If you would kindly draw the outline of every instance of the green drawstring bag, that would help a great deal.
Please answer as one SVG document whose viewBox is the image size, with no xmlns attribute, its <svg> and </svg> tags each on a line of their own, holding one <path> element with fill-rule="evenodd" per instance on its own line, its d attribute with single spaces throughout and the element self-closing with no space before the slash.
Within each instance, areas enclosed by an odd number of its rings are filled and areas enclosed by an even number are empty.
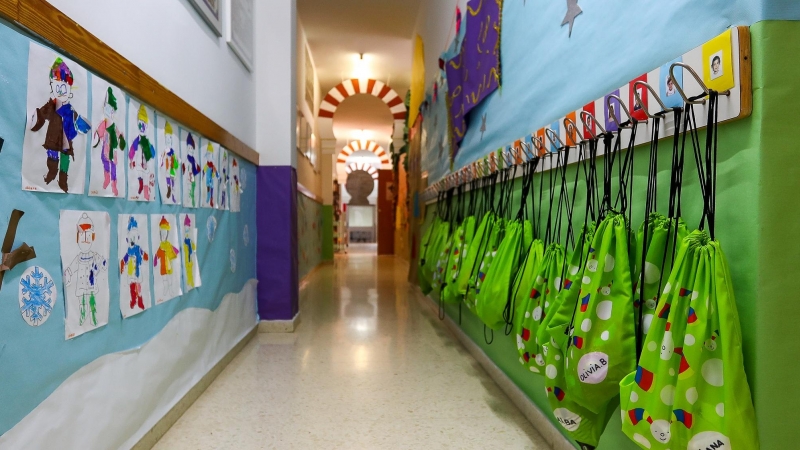
<svg viewBox="0 0 800 450">
<path fill-rule="evenodd" d="M 476 262 L 483 253 L 488 243 L 489 235 L 494 223 L 495 217 L 492 212 L 487 212 L 483 217 L 473 236 L 462 255 L 454 282 L 448 284 L 445 290 L 445 295 L 460 299 L 464 299 Z"/>
<path fill-rule="evenodd" d="M 567 390 L 576 402 L 593 412 L 600 413 L 618 393 L 618 383 L 636 367 L 636 324 L 629 256 L 629 246 L 630 234 L 624 216 L 611 212 L 598 226 L 593 239 L 581 281 L 581 289 L 570 335 L 565 352 L 565 362 Z"/>
<path fill-rule="evenodd" d="M 564 259 L 564 251 L 562 245 L 553 242 L 545 250 L 539 270 L 530 286 L 529 294 L 521 310 L 521 316 L 516 328 L 517 346 L 520 356 L 520 362 L 532 372 L 539 373 L 544 370 L 545 362 L 541 346 L 541 342 L 536 338 L 541 324 L 548 314 L 550 307 L 554 304 L 560 288 Z"/>
<path fill-rule="evenodd" d="M 490 265 L 486 270 L 486 274 L 477 294 L 475 312 L 485 325 L 494 330 L 500 329 L 505 323 L 504 314 L 511 291 L 512 282 L 520 263 L 520 251 L 523 247 L 524 235 L 523 224 L 518 221 L 512 221 L 506 227 L 504 236 Z"/>
<path fill-rule="evenodd" d="M 434 228 L 431 235 L 431 242 L 427 246 L 424 258 L 421 262 L 420 278 L 423 279 L 423 283 L 428 287 L 427 291 L 423 290 L 427 295 L 433 288 L 434 275 L 436 271 L 437 260 L 443 246 L 449 226 L 448 222 L 438 220 L 431 226 Z"/>
<path fill-rule="evenodd" d="M 473 275 L 470 280 L 465 298 L 465 304 L 471 311 L 475 312 L 477 298 L 487 274 L 498 251 L 504 232 L 506 225 L 506 221 L 501 218 L 497 218 L 494 222 L 493 227 L 488 231 L 488 237 L 480 250 L 479 257 L 476 262 L 477 267 L 473 267 Z"/>
<path fill-rule="evenodd" d="M 447 275 L 444 281 L 444 285 L 441 290 L 441 296 L 443 301 L 447 303 L 457 303 L 463 297 L 459 293 L 456 283 L 465 258 L 469 255 L 468 250 L 475 234 L 475 229 L 476 221 L 474 215 L 466 218 L 462 224 L 457 228 L 454 242 L 452 246 L 447 267 Z"/>
<path fill-rule="evenodd" d="M 741 331 L 728 264 L 719 243 L 711 240 L 705 231 L 694 231 L 683 241 L 657 307 L 658 313 L 646 337 L 638 367 L 621 382 L 621 405 L 623 412 L 623 431 L 642 448 L 655 450 L 680 449 L 696 450 L 715 449 L 755 450 L 759 448 L 754 410 L 743 364 Z"/>
<path fill-rule="evenodd" d="M 430 272 L 427 257 L 431 245 L 434 245 L 435 235 L 438 225 L 440 219 L 437 215 L 432 221 L 425 230 L 421 241 L 419 254 L 418 279 L 419 286 L 423 293 L 428 294 L 432 288 L 430 284 Z"/>
<path fill-rule="evenodd" d="M 527 365 L 531 355 L 524 350 L 524 345 L 519 345 L 522 338 L 522 325 L 527 308 L 529 308 L 530 296 L 530 290 L 535 278 L 539 273 L 544 256 L 543 243 L 540 239 L 534 239 L 529 248 L 522 266 L 518 272 L 514 282 L 512 302 L 509 309 L 514 313 L 510 320 L 517 339 L 517 345 L 519 352 L 521 364 Z"/>
<path fill-rule="evenodd" d="M 442 240 L 443 244 L 440 248 L 438 255 L 434 272 L 432 278 L 432 286 L 431 297 L 437 299 L 440 297 L 441 289 L 443 281 L 446 276 L 446 270 L 448 266 L 451 250 L 455 245 L 456 234 L 455 230 L 451 230 L 449 228 L 443 232 L 444 239 Z"/>
<path fill-rule="evenodd" d="M 550 312 L 540 324 L 537 338 L 542 344 L 542 352 L 544 356 L 545 372 L 544 382 L 550 407 L 559 424 L 567 431 L 568 435 L 586 449 L 596 447 L 603 432 L 617 405 L 617 396 L 603 407 L 599 413 L 594 413 L 577 403 L 566 388 L 564 350 L 567 346 L 567 331 L 574 313 L 581 289 L 580 279 L 582 278 L 584 269 L 583 265 L 592 242 L 593 227 L 587 227 L 578 241 L 578 245 L 571 255 L 562 289 L 557 296 Z"/>
<path fill-rule="evenodd" d="M 637 265 L 643 267 L 643 274 L 641 267 L 635 277 L 635 304 L 642 308 L 641 315 L 642 334 L 647 334 L 656 312 L 656 308 L 660 291 L 672 268 L 672 262 L 675 250 L 688 234 L 686 226 L 682 219 L 677 219 L 677 236 L 675 229 L 676 219 L 670 219 L 659 213 L 652 213 L 648 216 L 647 231 L 644 222 L 637 233 Z M 642 266 L 642 253 L 646 247 L 645 262 Z"/>
</svg>

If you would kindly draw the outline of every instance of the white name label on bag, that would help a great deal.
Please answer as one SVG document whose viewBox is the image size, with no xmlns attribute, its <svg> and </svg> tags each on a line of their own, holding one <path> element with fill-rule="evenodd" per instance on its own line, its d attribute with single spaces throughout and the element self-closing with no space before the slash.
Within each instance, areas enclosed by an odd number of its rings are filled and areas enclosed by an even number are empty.
<svg viewBox="0 0 800 450">
<path fill-rule="evenodd" d="M 607 354 L 600 352 L 593 352 L 585 355 L 578 361 L 578 374 L 581 382 L 589 384 L 598 384 L 606 378 L 608 371 L 608 364 L 609 359 Z"/>
<path fill-rule="evenodd" d="M 731 448 L 730 439 L 724 435 L 720 433 L 712 431 L 704 432 L 695 435 L 690 441 L 687 450 L 730 450 Z"/>
<path fill-rule="evenodd" d="M 576 431 L 579 427 L 582 419 L 579 415 L 565 408 L 556 408 L 553 412 L 559 423 L 567 430 L 572 432 Z"/>
</svg>

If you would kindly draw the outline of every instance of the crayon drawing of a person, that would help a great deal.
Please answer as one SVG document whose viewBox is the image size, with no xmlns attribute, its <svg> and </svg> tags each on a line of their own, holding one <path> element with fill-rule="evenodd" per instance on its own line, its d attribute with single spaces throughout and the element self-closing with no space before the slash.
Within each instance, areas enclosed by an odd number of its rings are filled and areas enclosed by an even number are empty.
<svg viewBox="0 0 800 450">
<path fill-rule="evenodd" d="M 192 232 L 192 222 L 189 215 L 185 215 L 184 224 L 183 250 L 184 254 L 184 260 L 186 267 L 186 280 L 188 288 L 191 289 L 195 287 L 194 272 L 193 273 L 194 265 L 194 261 L 196 249 L 196 244 L 193 239 Z"/>
<path fill-rule="evenodd" d="M 175 291 L 172 285 L 172 275 L 174 271 L 173 265 L 173 261 L 178 257 L 179 249 L 173 246 L 169 239 L 171 226 L 168 220 L 163 215 L 159 225 L 159 235 L 161 240 L 153 261 L 154 267 L 158 270 L 164 289 L 164 294 L 166 298 L 170 298 L 175 295 Z"/>
<path fill-rule="evenodd" d="M 206 191 L 206 204 L 212 208 L 215 206 L 214 199 L 214 182 L 219 176 L 218 170 L 215 165 L 213 160 L 214 156 L 214 150 L 213 145 L 209 142 L 207 146 L 205 162 L 205 165 L 203 169 L 203 174 L 205 179 Z"/>
<path fill-rule="evenodd" d="M 128 247 L 127 251 L 120 261 L 120 275 L 125 274 L 129 285 L 130 295 L 130 309 L 138 308 L 144 311 L 145 307 L 143 300 L 142 289 L 142 269 L 144 262 L 149 261 L 149 256 L 139 244 L 141 237 L 138 227 L 138 223 L 132 215 L 129 219 L 127 227 L 128 236 L 127 237 Z"/>
<path fill-rule="evenodd" d="M 172 125 L 167 121 L 164 129 L 165 135 L 165 149 L 162 153 L 160 159 L 160 166 L 164 171 L 167 189 L 166 194 L 166 198 L 173 203 L 177 203 L 175 194 L 177 174 L 180 167 L 179 159 L 174 149 L 174 138 Z"/>
<path fill-rule="evenodd" d="M 73 142 L 79 133 L 86 134 L 90 131 L 91 127 L 88 121 L 75 110 L 71 104 L 73 84 L 74 80 L 72 72 L 64 61 L 59 56 L 51 67 L 49 75 L 50 81 L 50 98 L 42 107 L 37 108 L 31 119 L 32 126 L 31 131 L 38 131 L 48 122 L 43 146 L 47 153 L 46 165 L 47 171 L 44 177 L 44 183 L 49 185 L 58 175 L 58 185 L 61 190 L 68 192 L 68 177 L 71 157 L 74 161 L 74 151 Z"/>
<path fill-rule="evenodd" d="M 189 191 L 188 195 L 191 200 L 191 207 L 196 208 L 196 191 L 197 177 L 200 173 L 200 166 L 197 162 L 194 152 L 195 146 L 195 141 L 191 133 L 189 133 L 186 140 L 187 150 L 186 160 L 182 166 L 182 174 L 187 177 L 187 181 L 189 185 Z"/>
<path fill-rule="evenodd" d="M 117 100 L 113 93 L 113 89 L 110 86 L 107 91 L 103 107 L 103 112 L 104 118 L 95 128 L 93 149 L 100 146 L 101 156 L 101 160 L 104 174 L 103 189 L 108 189 L 110 184 L 114 197 L 119 196 L 117 181 L 117 159 L 115 156 L 117 149 L 124 150 L 126 146 L 124 135 L 115 122 L 115 114 L 118 109 Z"/>
<path fill-rule="evenodd" d="M 138 120 L 137 126 L 139 134 L 133 141 L 129 151 L 129 158 L 130 168 L 135 171 L 138 182 L 138 194 L 144 197 L 147 201 L 151 200 L 150 195 L 150 191 L 145 185 L 149 183 L 150 177 L 149 162 L 155 155 L 155 151 L 154 147 L 147 137 L 147 131 L 149 123 L 149 118 L 145 106 L 141 105 L 139 109 L 137 118 Z"/>
<path fill-rule="evenodd" d="M 107 261 L 105 257 L 92 250 L 93 244 L 96 238 L 96 234 L 93 222 L 84 212 L 76 225 L 76 239 L 80 252 L 63 272 L 67 287 L 75 283 L 75 294 L 80 304 L 80 311 L 79 326 L 83 325 L 87 318 L 93 326 L 97 326 L 97 318 L 96 297 L 98 293 L 98 279 L 100 271 L 107 271 Z"/>
</svg>

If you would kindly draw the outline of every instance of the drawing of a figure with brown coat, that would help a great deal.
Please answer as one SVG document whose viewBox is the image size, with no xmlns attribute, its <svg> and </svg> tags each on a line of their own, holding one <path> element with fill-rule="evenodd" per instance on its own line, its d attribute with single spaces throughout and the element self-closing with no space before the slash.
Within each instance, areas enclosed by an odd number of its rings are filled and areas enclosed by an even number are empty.
<svg viewBox="0 0 800 450">
<path fill-rule="evenodd" d="M 43 146 L 47 153 L 46 170 L 44 177 L 45 184 L 50 184 L 58 175 L 58 185 L 64 192 L 68 192 L 68 179 L 70 163 L 74 158 L 73 140 L 77 137 L 78 133 L 87 134 L 91 128 L 89 122 L 74 109 L 70 102 L 72 98 L 73 78 L 72 72 L 61 58 L 56 58 L 49 73 L 51 91 L 50 98 L 42 107 L 38 108 L 31 118 L 31 131 L 38 131 L 48 122 Z"/>
</svg>

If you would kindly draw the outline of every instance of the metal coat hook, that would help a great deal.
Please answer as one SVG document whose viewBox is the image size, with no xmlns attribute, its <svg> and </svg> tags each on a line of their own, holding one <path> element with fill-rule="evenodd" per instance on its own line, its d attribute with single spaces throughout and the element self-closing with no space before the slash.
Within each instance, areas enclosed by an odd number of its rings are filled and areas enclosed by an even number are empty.
<svg viewBox="0 0 800 450">
<path fill-rule="evenodd" d="M 506 168 L 510 167 L 515 164 L 515 157 L 510 150 L 503 150 L 502 153 L 503 159 L 506 165 Z"/>
<path fill-rule="evenodd" d="M 598 136 L 591 131 L 592 127 L 591 125 L 592 123 L 602 131 L 601 135 L 602 134 L 606 134 L 607 132 L 603 127 L 596 119 L 592 114 L 586 111 L 581 111 L 580 115 L 581 121 L 587 130 L 589 134 L 591 134 L 593 139 L 596 139 Z M 587 116 L 590 122 L 587 122 Z"/>
<path fill-rule="evenodd" d="M 532 143 L 536 149 L 540 154 L 542 153 L 547 154 L 546 148 L 543 143 L 541 139 L 537 136 L 532 136 L 531 139 Z"/>
<path fill-rule="evenodd" d="M 621 108 L 625 113 L 629 120 L 621 123 L 617 120 L 616 114 L 610 114 L 610 118 L 620 129 L 627 128 L 632 128 L 639 122 L 634 119 L 620 97 L 612 94 L 606 98 L 606 105 L 608 110 L 612 110 L 612 106 L 610 102 L 612 99 L 616 99 L 618 103 Z"/>
<path fill-rule="evenodd" d="M 651 85 L 641 80 L 634 82 L 633 87 L 634 94 L 636 103 L 640 106 L 647 116 L 654 119 L 668 112 L 673 110 L 673 108 L 668 108 L 662 101 L 658 95 L 654 90 Z M 642 100 L 637 87 L 639 86 L 643 86 L 649 91 L 651 95 L 657 102 L 661 107 L 662 110 L 654 115 L 650 113 L 646 106 Z"/>
<path fill-rule="evenodd" d="M 705 99 L 710 93 L 710 91 L 697 73 L 690 65 L 680 62 L 675 62 L 670 67 L 670 77 L 675 81 L 674 71 L 675 67 L 680 67 L 688 71 L 703 90 L 703 95 L 696 100 L 692 100 L 687 97 L 683 89 L 680 85 L 680 83 L 674 83 L 679 94 L 687 104 L 705 104 L 706 100 Z M 727 90 L 718 94 L 720 95 L 730 95 L 730 90 Z"/>
<path fill-rule="evenodd" d="M 550 142 L 557 147 L 558 150 L 561 150 L 569 146 L 564 145 L 563 140 L 562 142 L 560 138 L 551 128 L 545 128 L 545 135 Z"/>
<path fill-rule="evenodd" d="M 535 156 L 531 150 L 533 147 L 533 143 L 529 144 L 525 141 L 521 141 L 521 147 L 523 152 L 529 161 L 533 160 Z"/>
<path fill-rule="evenodd" d="M 570 118 L 566 117 L 563 122 L 566 130 L 568 139 L 573 133 L 582 141 L 586 140 L 580 132 L 576 123 Z M 573 139 L 573 144 L 578 146 L 578 142 Z"/>
</svg>

